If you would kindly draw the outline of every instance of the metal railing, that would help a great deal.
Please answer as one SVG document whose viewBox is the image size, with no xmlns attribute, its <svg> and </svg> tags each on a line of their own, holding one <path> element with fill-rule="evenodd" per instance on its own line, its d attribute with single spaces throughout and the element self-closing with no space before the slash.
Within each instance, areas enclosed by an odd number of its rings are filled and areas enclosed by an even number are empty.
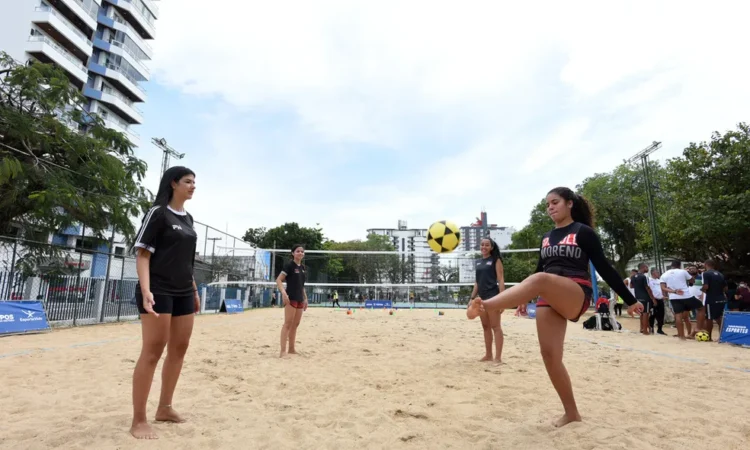
<svg viewBox="0 0 750 450">
<path fill-rule="evenodd" d="M 117 13 L 114 13 L 112 19 L 116 22 L 124 26 L 129 36 L 139 47 L 147 49 L 149 51 L 153 52 L 153 49 L 149 43 L 142 39 L 140 35 L 136 32 L 128 22 Z"/>
<path fill-rule="evenodd" d="M 134 53 L 129 47 L 125 45 L 125 43 L 117 40 L 113 38 L 110 38 L 109 43 L 117 47 L 122 49 L 131 56 L 136 63 L 141 69 L 145 71 L 146 74 L 150 74 L 150 70 L 148 68 L 144 63 L 140 61 L 138 56 L 134 54 Z"/>
<path fill-rule="evenodd" d="M 131 10 L 151 27 L 154 27 L 154 21 L 153 16 L 144 14 L 141 10 L 141 7 L 148 9 L 140 0 L 123 0 L 126 2 L 130 3 L 132 7 Z"/>
<path fill-rule="evenodd" d="M 145 5 L 154 15 L 158 15 L 159 13 L 159 8 L 154 1 L 150 0 L 142 0 Z"/>
<path fill-rule="evenodd" d="M 61 13 L 55 9 L 50 6 L 46 5 L 42 5 L 35 8 L 36 11 L 49 12 L 60 20 L 75 34 L 80 38 L 86 42 L 89 46 L 93 46 L 92 41 L 81 31 L 74 25 Z"/>
<path fill-rule="evenodd" d="M 96 20 L 98 15 L 99 5 L 92 0 L 75 0 L 89 16 Z"/>
<path fill-rule="evenodd" d="M 122 75 L 127 79 L 139 90 L 146 95 L 146 90 L 141 86 L 138 83 L 132 76 L 128 74 L 122 69 L 120 65 L 115 64 L 111 63 L 108 63 L 104 66 L 113 70 Z"/>
<path fill-rule="evenodd" d="M 73 55 L 67 50 L 62 47 L 53 40 L 45 35 L 41 34 L 36 34 L 29 37 L 28 41 L 33 42 L 43 42 L 52 47 L 60 54 L 67 59 L 83 72 L 87 72 L 86 67 L 82 64 L 80 60 Z"/>
<path fill-rule="evenodd" d="M 108 118 L 104 118 L 103 120 L 105 124 L 111 128 L 117 129 L 117 130 L 129 135 L 135 138 L 140 139 L 140 135 L 137 133 L 129 129 L 128 125 L 120 122 L 116 120 Z"/>
<path fill-rule="evenodd" d="M 125 103 L 131 108 L 140 114 L 142 114 L 141 110 L 135 106 L 135 103 L 117 90 L 107 85 L 102 85 L 102 92 L 113 96 L 119 99 Z"/>
</svg>

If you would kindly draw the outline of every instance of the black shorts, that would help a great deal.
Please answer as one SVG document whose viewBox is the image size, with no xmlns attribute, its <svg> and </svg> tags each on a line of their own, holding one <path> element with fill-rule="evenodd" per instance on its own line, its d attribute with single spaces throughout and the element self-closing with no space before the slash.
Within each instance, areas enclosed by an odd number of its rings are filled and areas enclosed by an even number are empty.
<svg viewBox="0 0 750 450">
<path fill-rule="evenodd" d="M 153 307 L 154 312 L 161 314 L 170 314 L 175 317 L 192 314 L 195 314 L 194 294 L 177 296 L 158 294 L 153 294 L 155 303 Z M 147 312 L 143 307 L 143 297 L 141 292 L 137 289 L 136 294 L 136 305 L 140 314 L 147 314 Z"/>
<path fill-rule="evenodd" d="M 649 300 L 637 299 L 639 303 L 641 303 L 644 307 L 643 314 L 646 315 L 650 313 L 653 307 L 653 304 L 651 300 Z"/>
<path fill-rule="evenodd" d="M 723 317 L 724 310 L 727 304 L 727 301 L 712 301 L 706 300 L 706 318 L 709 320 L 717 320 Z"/>
<path fill-rule="evenodd" d="M 499 294 L 500 293 L 499 289 L 489 291 L 485 292 L 479 292 L 478 295 L 482 300 L 487 300 Z"/>
<path fill-rule="evenodd" d="M 692 298 L 680 299 L 671 299 L 670 303 L 675 314 L 679 314 L 684 312 L 688 312 L 693 310 L 702 308 L 703 306 L 702 302 L 693 296 Z"/>
</svg>

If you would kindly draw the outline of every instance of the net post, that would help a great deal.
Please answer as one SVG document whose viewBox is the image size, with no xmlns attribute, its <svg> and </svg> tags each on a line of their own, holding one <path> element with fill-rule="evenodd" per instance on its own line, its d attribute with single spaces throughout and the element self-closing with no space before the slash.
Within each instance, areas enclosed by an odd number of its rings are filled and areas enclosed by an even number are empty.
<svg viewBox="0 0 750 450">
<path fill-rule="evenodd" d="M 596 274 L 597 273 L 593 263 L 589 262 L 590 266 L 591 279 L 592 285 L 593 297 L 592 301 L 596 304 L 595 302 L 597 301 L 599 297 L 598 286 L 598 282 Z"/>
<path fill-rule="evenodd" d="M 207 288 L 208 287 L 204 286 L 201 291 L 200 310 L 201 314 L 205 313 L 207 297 Z"/>
</svg>

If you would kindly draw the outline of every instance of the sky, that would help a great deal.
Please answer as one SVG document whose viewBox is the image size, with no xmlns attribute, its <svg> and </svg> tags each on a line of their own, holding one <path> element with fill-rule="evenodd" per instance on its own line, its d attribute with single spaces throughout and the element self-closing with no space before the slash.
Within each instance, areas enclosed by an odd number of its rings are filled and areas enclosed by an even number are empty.
<svg viewBox="0 0 750 450">
<path fill-rule="evenodd" d="M 170 146 L 187 156 L 176 162 L 196 171 L 197 192 L 186 207 L 197 220 L 242 237 L 247 227 L 273 227 L 289 222 L 322 227 L 326 237 L 336 240 L 363 239 L 368 228 L 395 228 L 400 218 L 414 228 L 427 228 L 433 221 L 446 219 L 467 226 L 485 209 L 490 223 L 522 229 L 532 208 L 553 186 L 573 187 L 595 173 L 607 172 L 656 140 L 663 146 L 653 157 L 662 160 L 678 156 L 689 143 L 708 140 L 714 131 L 726 131 L 749 119 L 750 91 L 745 19 L 750 13 L 750 2 L 622 1 L 391 1 L 363 2 L 351 1 L 162 0 L 146 101 L 143 107 L 145 124 L 136 128 L 142 139 L 136 154 L 150 164 L 146 186 L 155 193 L 160 173 L 161 151 L 150 143 L 151 137 L 165 138 Z"/>
</svg>

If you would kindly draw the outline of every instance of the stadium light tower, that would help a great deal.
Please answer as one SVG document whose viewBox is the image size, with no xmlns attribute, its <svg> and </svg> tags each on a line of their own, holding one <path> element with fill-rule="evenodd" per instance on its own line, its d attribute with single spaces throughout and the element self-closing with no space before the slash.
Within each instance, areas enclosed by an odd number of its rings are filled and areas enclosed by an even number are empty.
<svg viewBox="0 0 750 450">
<path fill-rule="evenodd" d="M 658 237 L 657 224 L 655 215 L 653 195 L 649 164 L 649 155 L 653 153 L 661 147 L 661 142 L 654 141 L 651 145 L 637 153 L 625 162 L 632 163 L 640 159 L 642 166 L 646 184 L 649 219 L 651 231 L 654 256 L 654 263 L 656 268 L 661 272 L 663 271 L 663 262 Z"/>
<path fill-rule="evenodd" d="M 167 145 L 166 139 L 162 138 L 152 138 L 152 143 L 158 147 L 163 150 L 162 169 L 162 175 L 166 171 L 169 166 L 170 156 L 173 156 L 178 159 L 182 159 L 185 155 L 184 153 L 179 153 L 175 150 Z"/>
</svg>

